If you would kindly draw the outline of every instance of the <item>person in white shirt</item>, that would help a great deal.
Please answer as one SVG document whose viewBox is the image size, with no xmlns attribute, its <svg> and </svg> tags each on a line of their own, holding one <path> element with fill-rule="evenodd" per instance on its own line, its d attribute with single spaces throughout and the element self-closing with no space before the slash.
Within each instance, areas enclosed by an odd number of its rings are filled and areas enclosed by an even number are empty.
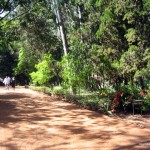
<svg viewBox="0 0 150 150">
<path fill-rule="evenodd" d="M 3 83 L 5 84 L 5 88 L 9 90 L 10 83 L 11 79 L 10 77 L 6 76 L 4 79 Z"/>
</svg>

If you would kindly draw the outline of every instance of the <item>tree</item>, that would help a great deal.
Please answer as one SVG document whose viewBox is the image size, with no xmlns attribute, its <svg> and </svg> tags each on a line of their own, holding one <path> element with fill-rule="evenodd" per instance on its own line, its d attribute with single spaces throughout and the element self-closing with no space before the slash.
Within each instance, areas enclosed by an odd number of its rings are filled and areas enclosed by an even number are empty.
<svg viewBox="0 0 150 150">
<path fill-rule="evenodd" d="M 23 18 L 19 18 L 17 26 L 17 34 L 21 34 L 20 38 L 21 42 L 18 43 L 19 54 L 19 58 L 18 65 L 16 69 L 16 74 L 24 74 L 29 78 L 30 78 L 29 74 L 35 70 L 34 66 L 43 60 L 44 55 L 48 53 L 51 53 L 53 58 L 57 60 L 60 60 L 62 54 L 61 49 L 60 41 L 56 33 L 56 26 L 53 20 L 55 18 L 53 13 L 49 11 L 49 7 L 43 2 L 38 2 L 40 3 L 36 3 L 31 6 L 30 6 L 32 10 L 29 14 L 25 14 Z M 24 11 L 21 7 L 19 11 L 18 9 L 18 13 Z"/>
<path fill-rule="evenodd" d="M 52 55 L 50 54 L 46 54 L 45 56 L 44 54 L 44 58 L 43 61 L 42 61 L 36 65 L 35 64 L 35 68 L 38 70 L 35 72 L 30 73 L 33 83 L 37 85 L 44 85 L 44 84 L 48 86 L 49 86 L 49 82 L 50 80 L 54 75 L 54 71 L 53 62 Z"/>
</svg>

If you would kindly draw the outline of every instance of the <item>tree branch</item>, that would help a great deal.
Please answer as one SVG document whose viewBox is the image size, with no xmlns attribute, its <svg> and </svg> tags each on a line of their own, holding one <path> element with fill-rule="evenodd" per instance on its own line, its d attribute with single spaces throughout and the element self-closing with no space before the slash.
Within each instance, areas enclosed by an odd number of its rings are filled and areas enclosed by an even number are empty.
<svg viewBox="0 0 150 150">
<path fill-rule="evenodd" d="M 19 15 L 15 17 L 10 20 L 8 20 L 5 24 L 0 26 L 0 28 L 4 26 L 6 24 L 16 19 L 16 18 L 20 18 L 19 17 L 24 15 L 25 14 L 29 13 L 33 10 L 35 10 L 33 9 L 31 10 L 27 10 L 29 11 L 24 12 Z"/>
</svg>

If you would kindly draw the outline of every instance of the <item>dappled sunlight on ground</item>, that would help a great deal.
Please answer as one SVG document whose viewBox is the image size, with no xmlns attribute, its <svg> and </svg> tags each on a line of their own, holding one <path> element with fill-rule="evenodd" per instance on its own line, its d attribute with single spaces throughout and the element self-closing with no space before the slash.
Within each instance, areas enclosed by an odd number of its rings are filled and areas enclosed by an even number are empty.
<svg viewBox="0 0 150 150">
<path fill-rule="evenodd" d="M 143 122 L 144 126 L 136 126 L 133 119 L 129 119 L 113 117 L 102 115 L 92 111 L 80 108 L 72 104 L 60 101 L 58 97 L 53 97 L 21 87 L 17 87 L 14 92 L 11 88 L 8 92 L 3 88 L 0 89 L 0 150 L 56 150 L 112 150 L 124 150 L 129 149 L 133 150 L 150 149 L 150 123 L 149 118 Z"/>
</svg>

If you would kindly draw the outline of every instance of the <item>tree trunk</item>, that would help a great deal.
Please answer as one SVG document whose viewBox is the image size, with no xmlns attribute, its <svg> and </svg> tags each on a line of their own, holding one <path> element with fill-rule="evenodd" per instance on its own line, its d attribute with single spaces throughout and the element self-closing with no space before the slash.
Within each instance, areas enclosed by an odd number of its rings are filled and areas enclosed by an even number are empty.
<svg viewBox="0 0 150 150">
<path fill-rule="evenodd" d="M 64 55 L 66 56 L 67 54 L 68 49 L 67 44 L 67 40 L 65 31 L 64 26 L 62 19 L 61 11 L 60 8 L 59 4 L 59 0 L 53 0 L 53 4 L 57 7 L 55 9 L 55 13 L 57 20 L 57 24 L 58 22 L 59 29 L 61 36 L 61 37 L 63 44 Z"/>
</svg>

